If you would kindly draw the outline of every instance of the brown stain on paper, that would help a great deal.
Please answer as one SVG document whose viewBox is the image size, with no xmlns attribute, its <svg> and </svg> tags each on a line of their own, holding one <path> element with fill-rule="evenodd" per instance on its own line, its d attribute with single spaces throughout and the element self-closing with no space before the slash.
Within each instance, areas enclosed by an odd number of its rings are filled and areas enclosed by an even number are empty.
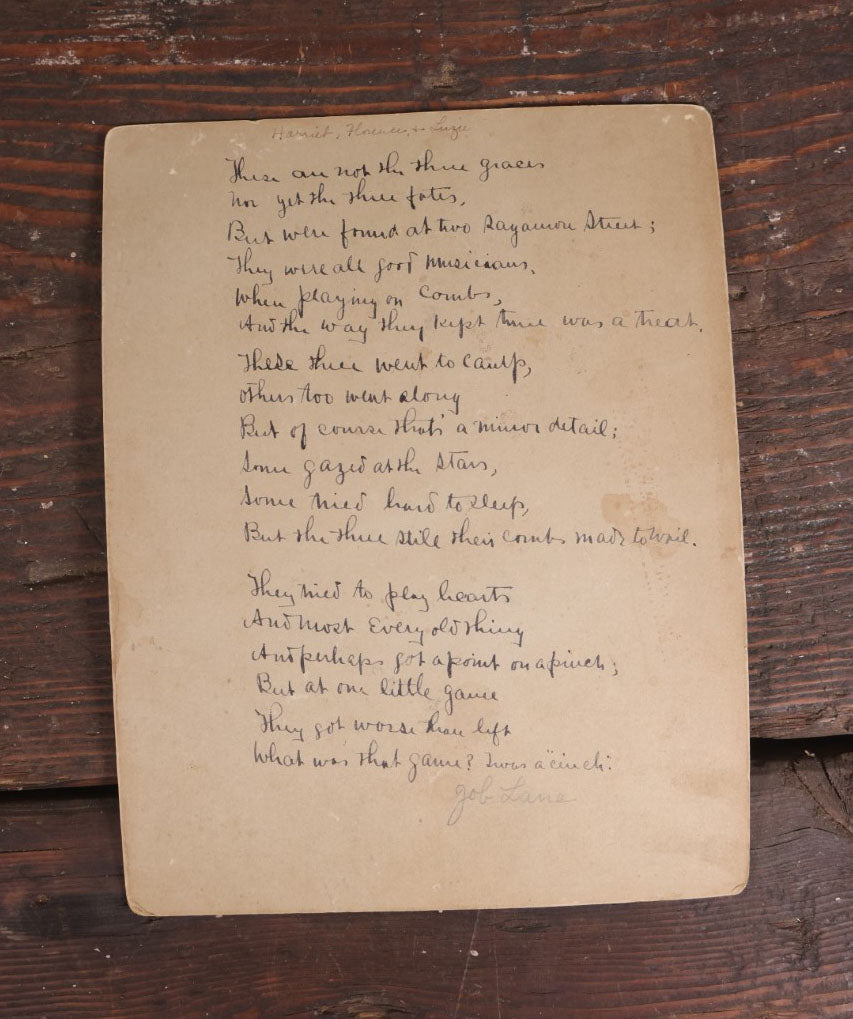
<svg viewBox="0 0 853 1019">
<path fill-rule="evenodd" d="M 655 497 L 650 495 L 635 499 L 629 493 L 613 493 L 602 496 L 601 508 L 604 519 L 610 524 L 617 526 L 623 532 L 627 543 L 632 540 L 635 527 L 647 528 L 653 524 L 657 530 L 677 535 L 681 529 L 681 525 L 671 516 L 665 504 Z M 652 541 L 646 547 L 650 554 L 662 559 L 672 556 L 678 550 L 678 543 L 670 544 L 659 544 Z"/>
</svg>

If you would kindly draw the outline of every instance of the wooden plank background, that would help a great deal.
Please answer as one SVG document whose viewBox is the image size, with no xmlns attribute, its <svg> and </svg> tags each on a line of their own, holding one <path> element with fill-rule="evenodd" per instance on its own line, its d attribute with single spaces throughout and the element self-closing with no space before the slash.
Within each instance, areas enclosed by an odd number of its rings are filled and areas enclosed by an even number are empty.
<svg viewBox="0 0 853 1019">
<path fill-rule="evenodd" d="M 754 794 L 752 876 L 741 897 L 681 902 L 511 911 L 214 918 L 143 918 L 130 913 L 124 901 L 115 799 L 81 790 L 69 796 L 34 799 L 11 795 L 0 839 L 0 1015 L 16 1017 L 65 1016 L 94 1019 L 119 1016 L 326 1019 L 694 1019 L 820 1019 L 853 1015 L 850 819 L 842 798 L 853 799 L 853 754 L 836 745 L 822 748 L 820 757 L 800 753 L 790 760 L 783 744 L 781 752 L 762 748 L 753 767 Z"/>
<path fill-rule="evenodd" d="M 851 385 L 850 354 L 850 86 L 849 5 L 778 1 L 568 4 L 469 3 L 355 2 L 335 6 L 265 2 L 7 2 L 1 27 L 0 262 L 5 286 L 0 300 L 3 427 L 0 470 L 4 538 L 0 568 L 2 628 L 0 788 L 101 784 L 114 781 L 105 572 L 99 361 L 99 232 L 102 143 L 107 127 L 121 123 L 562 102 L 695 102 L 709 107 L 715 120 L 729 270 L 740 422 L 748 578 L 753 734 L 767 738 L 853 732 L 850 686 L 853 532 L 849 485 Z"/>
<path fill-rule="evenodd" d="M 0 787 L 0 979 L 0 1014 L 12 1016 L 317 1016 L 374 1019 L 705 1016 L 786 1019 L 853 1015 L 850 891 L 853 884 L 853 786 L 851 420 L 851 4 L 787 0 L 458 0 L 308 0 L 1 0 L 0 25 Z M 115 124 L 563 103 L 688 102 L 705 105 L 714 117 L 728 261 L 741 449 L 749 615 L 755 831 L 752 883 L 739 899 L 527 912 L 146 921 L 130 914 L 121 895 L 105 569 L 99 326 L 100 207 L 103 137 Z"/>
</svg>

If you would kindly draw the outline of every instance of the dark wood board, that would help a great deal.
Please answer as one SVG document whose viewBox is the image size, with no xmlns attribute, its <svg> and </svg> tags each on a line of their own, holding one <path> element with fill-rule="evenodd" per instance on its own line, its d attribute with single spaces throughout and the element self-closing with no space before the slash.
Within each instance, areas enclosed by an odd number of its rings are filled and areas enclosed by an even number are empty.
<svg viewBox="0 0 853 1019">
<path fill-rule="evenodd" d="M 124 0 L 64 4 L 53 0 L 4 0 L 0 30 L 0 634 L 0 786 L 13 789 L 100 784 L 114 779 L 104 540 L 99 359 L 100 184 L 104 133 L 115 123 L 337 114 L 543 103 L 696 102 L 708 107 L 715 120 L 729 270 L 740 428 L 748 588 L 753 734 L 764 738 L 853 733 L 851 630 L 853 529 L 850 495 L 851 404 L 850 223 L 851 202 L 850 4 L 762 0 L 719 2 L 426 2 L 380 0 L 340 3 Z"/>
<path fill-rule="evenodd" d="M 123 896 L 117 810 L 113 793 L 7 794 L 0 800 L 0 1014 L 21 1019 L 49 1016 L 99 1019 L 152 1016 L 329 1019 L 678 1019 L 823 1019 L 853 1015 L 853 912 L 849 909 L 853 868 L 853 753 L 817 740 L 809 757 L 800 746 L 758 747 L 754 766 L 752 874 L 746 892 L 733 898 L 662 903 L 505 911 L 300 916 L 148 919 L 130 913 Z M 530 866 L 536 866 L 536 846 L 531 847 Z"/>
</svg>

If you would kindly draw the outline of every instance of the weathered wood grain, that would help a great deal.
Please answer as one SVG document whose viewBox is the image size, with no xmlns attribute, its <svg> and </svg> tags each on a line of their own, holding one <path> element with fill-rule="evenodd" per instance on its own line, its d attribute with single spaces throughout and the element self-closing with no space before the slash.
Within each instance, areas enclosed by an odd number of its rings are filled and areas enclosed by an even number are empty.
<svg viewBox="0 0 853 1019">
<path fill-rule="evenodd" d="M 850 1015 L 853 1004 L 853 914 L 849 908 L 853 867 L 853 754 L 816 742 L 810 756 L 786 743 L 781 751 L 760 747 L 754 765 L 752 874 L 746 892 L 733 898 L 681 902 L 507 911 L 355 915 L 146 919 L 130 913 L 123 896 L 117 811 L 113 794 L 7 795 L 0 799 L 0 1014 L 22 1019 L 47 1015 L 99 1019 L 122 1016 L 298 1017 L 302 1019 L 649 1019 L 656 1017 L 747 1019 L 825 1019 Z"/>
<path fill-rule="evenodd" d="M 740 422 L 748 586 L 753 734 L 761 737 L 853 733 L 851 438 L 850 165 L 850 4 L 786 0 L 522 3 L 365 0 L 332 6 L 273 2 L 121 0 L 65 4 L 52 0 L 6 1 L 0 32 L 0 634 L 0 787 L 100 784 L 114 780 L 104 553 L 99 358 L 100 183 L 103 135 L 114 123 L 342 113 L 543 103 L 688 101 L 706 105 L 715 118 L 728 259 Z"/>
</svg>

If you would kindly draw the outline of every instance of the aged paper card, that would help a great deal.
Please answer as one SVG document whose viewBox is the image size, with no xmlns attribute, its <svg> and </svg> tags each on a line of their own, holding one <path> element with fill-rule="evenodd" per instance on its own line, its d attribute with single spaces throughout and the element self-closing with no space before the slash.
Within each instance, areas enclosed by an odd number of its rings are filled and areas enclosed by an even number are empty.
<svg viewBox="0 0 853 1019">
<path fill-rule="evenodd" d="M 696 106 L 541 108 L 303 120 L 120 127 L 108 135 L 105 170 L 103 348 L 110 591 L 121 806 L 128 899 L 138 912 L 169 914 L 509 907 L 724 895 L 744 887 L 748 854 L 748 732 L 743 559 L 733 378 L 719 198 L 710 118 Z"/>
</svg>

